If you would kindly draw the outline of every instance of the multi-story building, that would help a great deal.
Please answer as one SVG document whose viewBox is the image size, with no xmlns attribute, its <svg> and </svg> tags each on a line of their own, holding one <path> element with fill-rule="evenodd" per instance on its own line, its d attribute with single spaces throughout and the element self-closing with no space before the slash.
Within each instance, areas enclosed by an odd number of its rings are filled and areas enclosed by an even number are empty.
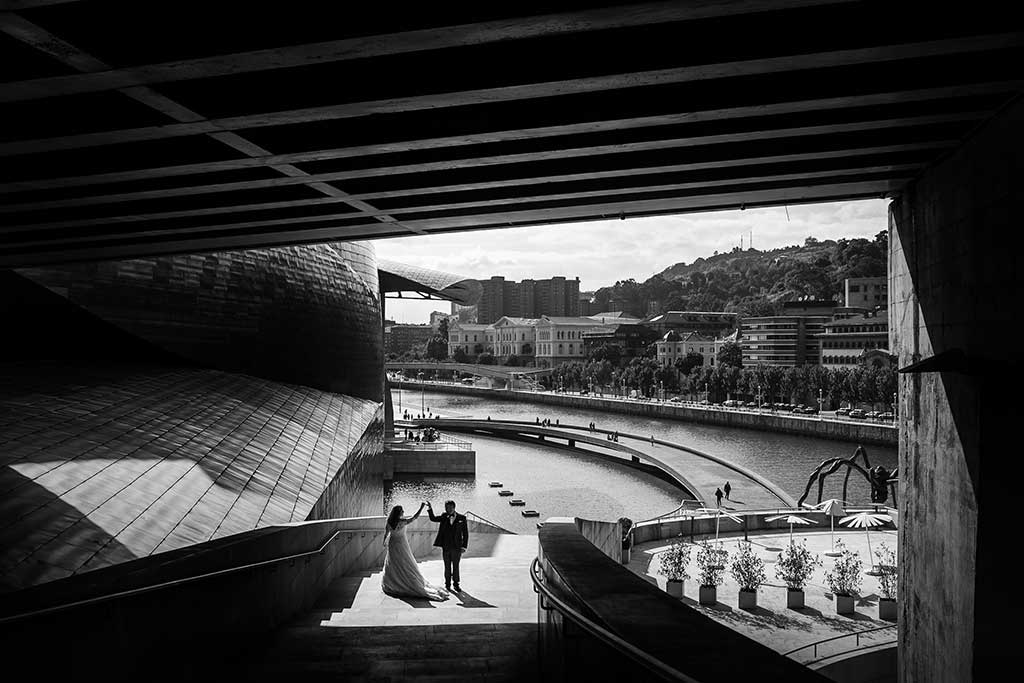
<svg viewBox="0 0 1024 683">
<path fill-rule="evenodd" d="M 477 306 L 477 323 L 482 324 L 491 324 L 506 314 L 504 302 L 506 289 L 504 276 L 493 276 L 488 280 L 481 280 L 482 294 Z"/>
<path fill-rule="evenodd" d="M 545 314 L 559 317 L 570 317 L 579 315 L 580 305 L 579 298 L 579 279 L 568 280 L 564 277 L 555 277 L 544 280 L 525 279 L 521 282 L 507 281 L 501 276 L 493 276 L 489 280 L 481 281 L 482 295 L 477 310 L 477 322 L 483 324 L 492 324 L 503 316 L 529 318 L 535 318 Z"/>
<path fill-rule="evenodd" d="M 824 332 L 820 336 L 820 363 L 827 368 L 838 368 L 849 367 L 865 362 L 868 353 L 878 350 L 884 352 L 884 356 L 888 356 L 888 325 L 886 308 L 856 316 L 834 319 L 824 325 Z M 882 365 L 884 359 L 872 353 L 871 364 L 876 360 Z"/>
<path fill-rule="evenodd" d="M 535 359 L 538 367 L 553 367 L 569 361 L 582 360 L 586 357 L 586 351 L 583 334 L 611 330 L 615 325 L 602 324 L 592 318 L 574 317 L 542 316 L 536 325 L 536 346 Z"/>
<path fill-rule="evenodd" d="M 653 329 L 661 336 L 671 330 L 681 333 L 688 332 L 696 332 L 705 336 L 718 336 L 731 334 L 737 329 L 738 317 L 736 313 L 726 312 L 680 311 L 670 311 L 645 319 L 644 324 Z"/>
<path fill-rule="evenodd" d="M 669 330 L 657 343 L 657 360 L 662 366 L 669 367 L 674 366 L 677 360 L 681 360 L 691 353 L 696 353 L 703 357 L 702 365 L 714 366 L 718 351 L 728 338 L 715 338 L 694 332 L 679 333 L 674 330 Z"/>
<path fill-rule="evenodd" d="M 411 349 L 418 344 L 424 343 L 433 337 L 437 332 L 428 324 L 396 324 L 385 329 L 385 335 L 386 351 L 390 353 L 402 353 Z"/>
<path fill-rule="evenodd" d="M 429 323 L 434 332 L 438 332 L 442 320 L 451 320 L 454 316 L 448 313 L 438 311 L 430 312 Z"/>
<path fill-rule="evenodd" d="M 879 306 L 887 309 L 888 297 L 888 285 L 886 276 L 872 277 L 848 278 L 844 280 L 845 300 L 846 307 L 860 307 L 872 310 Z"/>
<path fill-rule="evenodd" d="M 589 356 L 598 348 L 605 345 L 615 345 L 619 347 L 622 358 L 631 358 L 641 356 L 649 345 L 657 339 L 657 333 L 647 326 L 633 322 L 620 323 L 616 320 L 611 326 L 603 330 L 583 333 L 583 338 L 585 355 Z M 598 316 L 591 316 L 592 319 L 598 320 Z"/>
<path fill-rule="evenodd" d="M 535 354 L 536 338 L 536 327 L 539 319 L 521 318 L 504 316 L 491 326 L 494 336 L 494 355 L 499 356 L 507 356 L 511 355 L 531 357 Z"/>
<path fill-rule="evenodd" d="M 744 319 L 741 326 L 741 345 L 744 366 L 762 364 L 788 367 L 807 364 L 817 364 L 820 356 L 820 341 L 819 336 L 824 330 L 824 325 L 832 320 L 831 315 L 782 315 L 778 316 L 754 317 Z"/>
<path fill-rule="evenodd" d="M 494 341 L 493 337 L 494 333 L 492 327 L 488 325 L 452 321 L 449 326 L 449 356 L 453 356 L 460 348 L 466 355 L 478 355 L 493 348 Z"/>
</svg>

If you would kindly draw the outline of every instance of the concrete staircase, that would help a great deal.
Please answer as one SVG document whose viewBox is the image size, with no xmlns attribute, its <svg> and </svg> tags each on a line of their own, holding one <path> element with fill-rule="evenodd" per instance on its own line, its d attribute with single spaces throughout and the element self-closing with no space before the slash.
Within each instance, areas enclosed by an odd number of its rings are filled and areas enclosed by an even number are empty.
<svg viewBox="0 0 1024 683">
<path fill-rule="evenodd" d="M 469 551 L 461 562 L 463 592 L 442 603 L 388 597 L 381 591 L 381 571 L 339 577 L 321 597 L 316 607 L 277 633 L 254 672 L 266 680 L 319 680 L 393 682 L 402 681 L 536 681 L 537 607 L 528 568 L 537 551 L 537 537 L 507 534 L 475 534 Z M 421 570 L 429 582 L 443 586 L 443 566 L 438 549 L 421 561 Z"/>
</svg>

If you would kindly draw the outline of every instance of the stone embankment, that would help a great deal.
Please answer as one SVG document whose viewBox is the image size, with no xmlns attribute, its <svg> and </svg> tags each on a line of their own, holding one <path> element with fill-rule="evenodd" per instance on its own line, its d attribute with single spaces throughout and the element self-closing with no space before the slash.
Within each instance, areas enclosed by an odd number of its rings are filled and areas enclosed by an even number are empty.
<svg viewBox="0 0 1024 683">
<path fill-rule="evenodd" d="M 738 428 L 803 435 L 867 445 L 898 447 L 898 429 L 893 425 L 774 413 L 697 407 L 657 401 L 641 401 L 610 397 L 581 396 L 576 394 L 495 389 L 445 383 L 425 382 L 430 391 L 476 396 L 483 398 L 526 402 L 571 407 L 583 410 L 593 410 Z M 408 389 L 420 387 L 418 382 L 392 382 L 392 386 Z"/>
</svg>

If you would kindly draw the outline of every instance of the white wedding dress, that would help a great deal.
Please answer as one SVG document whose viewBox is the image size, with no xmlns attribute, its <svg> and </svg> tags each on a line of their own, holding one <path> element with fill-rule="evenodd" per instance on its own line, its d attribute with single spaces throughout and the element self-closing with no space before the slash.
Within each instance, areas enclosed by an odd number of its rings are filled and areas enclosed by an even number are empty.
<svg viewBox="0 0 1024 683">
<path fill-rule="evenodd" d="M 415 597 L 438 601 L 449 600 L 449 595 L 445 590 L 427 583 L 420 571 L 407 538 L 405 529 L 408 520 L 399 520 L 395 530 L 387 532 L 385 539 L 386 548 L 383 569 L 382 587 L 385 594 L 396 597 Z"/>
</svg>

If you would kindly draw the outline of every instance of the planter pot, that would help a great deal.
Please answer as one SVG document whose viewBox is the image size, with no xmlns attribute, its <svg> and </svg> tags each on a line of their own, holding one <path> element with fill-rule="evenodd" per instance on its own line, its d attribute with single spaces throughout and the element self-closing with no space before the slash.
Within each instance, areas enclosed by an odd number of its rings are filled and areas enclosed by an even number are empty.
<svg viewBox="0 0 1024 683">
<path fill-rule="evenodd" d="M 670 596 L 677 598 L 682 598 L 684 591 L 684 581 L 667 580 L 666 591 Z"/>
<path fill-rule="evenodd" d="M 753 609 L 757 607 L 757 590 L 749 591 L 741 589 L 738 593 L 738 607 L 741 609 Z"/>
<path fill-rule="evenodd" d="M 717 586 L 700 586 L 699 591 L 699 604 L 704 605 L 713 605 L 717 603 Z"/>
<path fill-rule="evenodd" d="M 805 605 L 805 594 L 803 590 L 793 590 L 787 589 L 787 601 L 786 606 L 790 609 L 802 609 Z"/>
<path fill-rule="evenodd" d="M 897 604 L 895 599 L 879 598 L 878 607 L 878 615 L 879 619 L 896 622 L 897 618 Z"/>
<path fill-rule="evenodd" d="M 855 610 L 854 607 L 854 597 L 835 594 L 834 599 L 835 597 L 836 613 L 839 614 L 853 614 Z"/>
</svg>

